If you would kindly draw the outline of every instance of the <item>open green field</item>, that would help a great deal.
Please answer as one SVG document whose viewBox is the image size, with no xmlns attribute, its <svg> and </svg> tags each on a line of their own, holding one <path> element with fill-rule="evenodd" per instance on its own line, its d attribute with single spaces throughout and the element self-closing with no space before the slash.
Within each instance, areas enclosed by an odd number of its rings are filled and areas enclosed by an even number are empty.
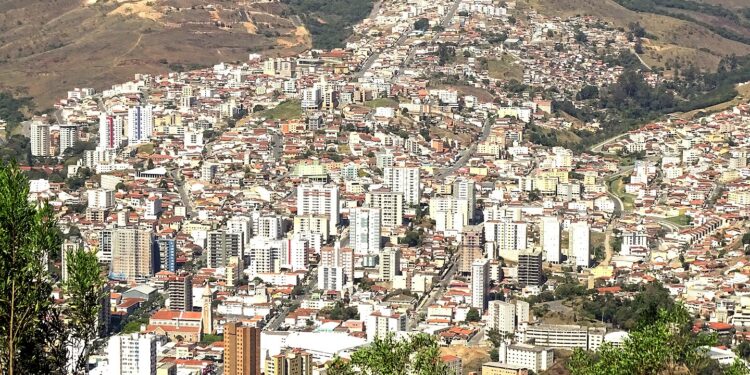
<svg viewBox="0 0 750 375">
<path fill-rule="evenodd" d="M 398 108 L 399 103 L 395 100 L 390 98 L 379 98 L 364 103 L 364 105 L 371 108 L 382 107 L 387 107 Z"/>
<path fill-rule="evenodd" d="M 273 108 L 260 112 L 259 117 L 263 117 L 271 119 L 280 120 L 285 120 L 296 119 L 301 117 L 303 113 L 300 101 L 296 100 L 288 100 L 290 101 L 285 101 Z"/>
<path fill-rule="evenodd" d="M 677 225 L 682 226 L 686 226 L 691 224 L 692 218 L 689 216 L 682 214 L 684 215 L 682 215 L 666 218 L 666 220 Z"/>
<path fill-rule="evenodd" d="M 510 79 L 523 80 L 523 67 L 514 57 L 509 54 L 503 54 L 499 59 L 489 60 L 487 62 L 488 73 L 492 78 L 510 80 Z"/>
<path fill-rule="evenodd" d="M 634 208 L 635 195 L 625 193 L 624 188 L 624 182 L 622 176 L 609 182 L 609 191 L 621 199 L 623 203 L 623 209 L 626 211 L 632 211 Z"/>
</svg>

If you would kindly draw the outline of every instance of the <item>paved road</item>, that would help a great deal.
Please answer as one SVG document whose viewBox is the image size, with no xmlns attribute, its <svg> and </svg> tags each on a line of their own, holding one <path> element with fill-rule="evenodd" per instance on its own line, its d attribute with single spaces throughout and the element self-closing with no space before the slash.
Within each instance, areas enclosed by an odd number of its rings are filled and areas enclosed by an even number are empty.
<svg viewBox="0 0 750 375">
<path fill-rule="evenodd" d="M 272 152 L 272 156 L 275 161 L 279 161 L 282 155 L 284 141 L 283 140 L 283 136 L 279 134 L 274 134 L 273 138 L 274 142 L 273 150 Z"/>
<path fill-rule="evenodd" d="M 457 170 L 463 167 L 469 160 L 473 156 L 477 149 L 477 144 L 487 139 L 491 131 L 494 121 L 492 118 L 488 118 L 484 124 L 482 133 L 479 138 L 478 142 L 473 143 L 470 147 L 462 152 L 458 160 L 450 167 L 446 169 L 441 170 L 435 174 L 435 180 L 441 180 L 455 172 Z"/>
<path fill-rule="evenodd" d="M 312 293 L 317 287 L 317 268 L 311 268 L 308 272 L 306 276 L 306 282 L 302 285 L 305 286 L 305 293 L 301 296 L 294 299 L 296 300 L 303 300 L 311 298 Z M 276 316 L 272 318 L 270 322 L 262 330 L 277 330 L 284 321 L 290 312 L 289 306 L 284 306 Z"/>
<path fill-rule="evenodd" d="M 459 0 L 455 0 L 454 4 L 444 16 L 441 22 L 441 26 L 446 29 L 450 24 L 461 3 L 461 1 Z M 437 33 L 433 38 L 434 41 L 437 37 Z"/>
<path fill-rule="evenodd" d="M 185 208 L 186 214 L 187 217 L 191 217 L 193 211 L 192 204 L 188 195 L 185 190 L 184 183 L 180 181 L 178 174 L 178 170 L 176 168 L 169 171 L 172 178 L 180 196 L 182 203 Z"/>
<path fill-rule="evenodd" d="M 388 49 L 394 49 L 404 45 L 404 44 L 408 38 L 408 35 L 411 30 L 411 28 L 403 33 L 392 46 L 387 47 L 380 51 L 375 52 L 368 57 L 357 72 L 353 73 L 353 77 L 358 78 L 363 76 L 368 71 L 383 52 Z M 461 3 L 461 0 L 456 0 L 453 5 L 443 17 L 440 24 L 443 28 L 447 28 L 450 24 Z M 414 48 L 412 48 L 407 57 L 401 65 L 404 66 L 414 57 Z M 436 32 L 433 36 L 432 41 L 435 42 L 440 34 Z M 374 12 L 376 7 L 379 9 L 381 2 L 377 2 L 373 8 Z M 378 13 L 371 13 L 369 17 L 372 17 Z M 395 80 L 395 77 L 391 79 L 391 81 Z"/>
<path fill-rule="evenodd" d="M 602 147 L 607 144 L 619 139 L 620 138 L 627 136 L 627 132 L 608 139 L 600 143 L 593 146 L 589 149 L 593 152 L 601 152 Z"/>
<path fill-rule="evenodd" d="M 407 326 L 407 332 L 415 329 L 419 321 L 419 316 L 422 312 L 426 314 L 427 308 L 437 300 L 441 298 L 445 290 L 453 278 L 457 270 L 457 263 L 455 256 L 450 262 L 448 271 L 442 276 L 438 283 L 434 285 L 427 297 L 423 298 L 415 310 Z"/>
</svg>

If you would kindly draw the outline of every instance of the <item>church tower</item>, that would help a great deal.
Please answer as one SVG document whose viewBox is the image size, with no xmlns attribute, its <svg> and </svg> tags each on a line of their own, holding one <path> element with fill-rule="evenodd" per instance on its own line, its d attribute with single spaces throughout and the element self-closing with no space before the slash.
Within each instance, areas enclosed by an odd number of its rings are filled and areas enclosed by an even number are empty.
<svg viewBox="0 0 750 375">
<path fill-rule="evenodd" d="M 208 282 L 207 282 L 204 289 L 202 297 L 202 318 L 203 334 L 213 334 L 214 332 L 213 326 L 212 305 L 212 293 Z"/>
</svg>

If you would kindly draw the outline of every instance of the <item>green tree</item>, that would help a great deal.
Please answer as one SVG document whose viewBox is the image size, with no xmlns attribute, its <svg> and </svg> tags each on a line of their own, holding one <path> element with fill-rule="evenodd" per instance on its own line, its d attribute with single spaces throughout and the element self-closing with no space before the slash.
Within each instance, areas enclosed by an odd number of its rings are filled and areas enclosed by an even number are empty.
<svg viewBox="0 0 750 375">
<path fill-rule="evenodd" d="M 694 373 L 712 364 L 711 360 L 707 357 L 705 347 L 716 342 L 713 335 L 693 334 L 690 313 L 680 305 L 674 305 L 671 309 L 660 309 L 654 322 L 642 325 L 630 332 L 630 336 L 620 349 L 606 343 L 595 353 L 589 353 L 579 349 L 575 351 L 568 365 L 572 375 L 640 375 L 670 373 Z"/>
<path fill-rule="evenodd" d="M 495 348 L 499 347 L 503 340 L 503 336 L 497 328 L 492 328 L 487 331 L 487 337 L 488 339 L 492 344 Z"/>
<path fill-rule="evenodd" d="M 475 308 L 471 307 L 466 316 L 466 321 L 469 322 L 477 322 L 481 320 L 481 317 L 479 311 Z"/>
<path fill-rule="evenodd" d="M 62 322 L 51 298 L 52 286 L 45 261 L 60 246 L 61 238 L 55 224 L 51 207 L 47 204 L 37 207 L 28 202 L 29 184 L 27 179 L 15 164 L 0 166 L 0 373 L 9 375 L 20 374 L 65 373 L 65 354 Z"/>
<path fill-rule="evenodd" d="M 99 314 L 102 308 L 102 299 L 107 297 L 104 289 L 105 281 L 95 253 L 89 252 L 81 248 L 74 251 L 70 251 L 66 254 L 68 279 L 63 285 L 67 301 L 67 308 L 65 313 L 70 331 L 70 339 L 77 352 L 69 353 L 73 364 L 73 373 L 80 374 L 86 374 L 88 358 L 94 340 L 98 337 L 100 330 Z"/>
<path fill-rule="evenodd" d="M 359 349 L 352 354 L 349 362 L 338 357 L 334 359 L 327 369 L 328 375 L 351 375 L 355 374 L 372 375 L 397 375 L 406 374 L 429 375 L 448 375 L 447 366 L 440 360 L 439 345 L 434 336 L 419 334 L 399 341 L 390 334 L 384 338 L 376 338 L 372 344 Z"/>
</svg>

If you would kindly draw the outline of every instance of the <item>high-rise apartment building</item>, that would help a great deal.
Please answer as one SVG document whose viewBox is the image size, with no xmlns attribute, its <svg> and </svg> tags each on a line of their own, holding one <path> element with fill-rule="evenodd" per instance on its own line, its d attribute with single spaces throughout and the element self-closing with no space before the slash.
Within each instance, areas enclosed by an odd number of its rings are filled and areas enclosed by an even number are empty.
<svg viewBox="0 0 750 375">
<path fill-rule="evenodd" d="M 487 303 L 487 295 L 488 293 L 490 276 L 489 271 L 489 259 L 477 259 L 472 263 L 471 280 L 471 287 L 472 295 L 471 306 L 482 312 L 486 309 Z"/>
<path fill-rule="evenodd" d="M 381 209 L 381 227 L 388 229 L 393 229 L 402 225 L 404 213 L 404 194 L 400 192 L 395 192 L 386 188 L 380 188 L 367 193 L 365 197 L 365 206 Z"/>
<path fill-rule="evenodd" d="M 488 303 L 488 314 L 487 329 L 497 329 L 500 333 L 511 334 L 515 332 L 516 322 L 516 305 L 508 302 L 497 300 L 493 300 Z"/>
<path fill-rule="evenodd" d="M 174 272 L 166 271 L 161 271 L 156 274 L 152 280 L 157 287 L 162 290 L 167 292 L 168 300 L 166 305 L 169 310 L 192 311 L 193 307 L 192 294 L 192 275 L 188 273 L 175 274 Z"/>
<path fill-rule="evenodd" d="M 308 260 L 310 252 L 309 242 L 301 238 L 300 234 L 296 234 L 291 238 L 282 240 L 281 262 L 283 266 L 288 266 L 292 271 L 306 270 L 308 267 Z"/>
<path fill-rule="evenodd" d="M 114 116 L 102 113 L 99 120 L 99 139 L 98 148 L 105 150 L 112 150 L 117 149 L 122 145 L 123 125 L 123 119 L 119 116 Z"/>
<path fill-rule="evenodd" d="M 230 322 L 225 324 L 224 329 L 224 374 L 229 375 L 236 375 L 261 374 L 261 360 L 260 349 L 261 333 L 259 328 L 245 326 L 238 322 Z"/>
<path fill-rule="evenodd" d="M 149 142 L 150 138 L 152 135 L 154 128 L 153 108 L 149 105 L 144 106 L 137 106 L 129 108 L 128 113 L 128 141 L 130 145 L 135 145 Z"/>
<path fill-rule="evenodd" d="M 283 220 L 281 216 L 277 215 L 259 215 L 253 222 L 253 236 L 269 239 L 280 239 L 283 234 Z"/>
<path fill-rule="evenodd" d="M 80 237 L 72 237 L 63 241 L 61 249 L 61 277 L 63 282 L 68 281 L 68 254 L 77 251 L 83 247 L 83 242 Z"/>
<path fill-rule="evenodd" d="M 492 255 L 506 259 L 515 260 L 519 251 L 527 249 L 527 223 L 523 221 L 514 221 L 507 218 L 503 218 L 499 220 L 492 220 L 484 223 L 485 233 L 485 240 L 494 243 L 496 253 Z"/>
<path fill-rule="evenodd" d="M 207 266 L 210 268 L 226 267 L 231 257 L 242 256 L 243 245 L 242 232 L 236 232 L 225 229 L 221 229 L 208 232 L 207 241 Z"/>
<path fill-rule="evenodd" d="M 334 185 L 312 184 L 302 184 L 297 187 L 297 215 L 303 216 L 306 215 L 326 215 L 329 219 L 329 232 L 332 234 L 336 233 L 336 227 L 339 222 L 339 187 Z"/>
<path fill-rule="evenodd" d="M 541 250 L 537 250 L 533 251 L 525 251 L 520 253 L 518 259 L 518 279 L 520 284 L 524 286 L 538 286 L 542 284 L 542 279 L 543 275 L 542 270 L 542 254 Z"/>
<path fill-rule="evenodd" d="M 157 241 L 157 246 L 159 257 L 159 270 L 166 270 L 172 272 L 176 272 L 176 260 L 177 256 L 176 251 L 176 243 L 175 239 L 171 238 L 158 238 Z"/>
<path fill-rule="evenodd" d="M 114 229 L 112 240 L 112 261 L 110 271 L 110 276 L 115 279 L 133 281 L 145 280 L 153 275 L 154 271 L 154 249 L 153 232 L 148 229 L 129 227 Z"/>
<path fill-rule="evenodd" d="M 99 246 L 98 257 L 100 262 L 107 263 L 112 263 L 112 248 L 113 244 L 114 230 L 110 229 L 104 229 L 99 232 Z"/>
<path fill-rule="evenodd" d="M 569 255 L 575 258 L 575 266 L 588 267 L 591 265 L 590 260 L 590 227 L 588 223 L 583 221 L 570 224 L 569 231 Z"/>
<path fill-rule="evenodd" d="M 134 333 L 130 334 L 111 336 L 108 341 L 107 353 L 108 357 L 108 373 L 120 375 L 156 375 L 157 362 L 156 343 L 156 336 L 149 334 L 145 334 Z"/>
<path fill-rule="evenodd" d="M 245 248 L 250 242 L 250 240 L 253 236 L 253 222 L 251 216 L 232 216 L 227 222 L 227 227 L 230 231 L 242 233 L 242 243 Z"/>
<path fill-rule="evenodd" d="M 481 225 L 471 225 L 465 227 L 461 236 L 459 272 L 465 274 L 469 274 L 472 269 L 472 265 L 475 260 L 482 258 L 482 252 L 484 245 L 484 232 Z"/>
<path fill-rule="evenodd" d="M 50 147 L 51 143 L 50 129 L 50 125 L 39 121 L 32 121 L 30 128 L 30 137 L 31 155 L 39 157 L 45 157 L 52 156 Z"/>
<path fill-rule="evenodd" d="M 86 190 L 88 206 L 89 208 L 108 209 L 112 208 L 115 204 L 115 191 L 102 188 Z"/>
<path fill-rule="evenodd" d="M 420 176 L 420 171 L 418 167 L 385 167 L 384 172 L 383 185 L 390 188 L 394 191 L 403 193 L 404 197 L 404 203 L 407 205 L 419 205 L 421 195 Z"/>
<path fill-rule="evenodd" d="M 476 209 L 476 198 L 475 185 L 474 181 L 468 178 L 460 177 L 454 181 L 452 188 L 454 197 L 466 205 L 467 218 L 469 222 L 473 222 Z"/>
<path fill-rule="evenodd" d="M 401 258 L 401 250 L 397 248 L 393 247 L 386 247 L 381 251 L 380 256 L 380 269 L 381 279 L 387 281 L 391 281 L 396 276 L 401 274 L 400 262 Z"/>
<path fill-rule="evenodd" d="M 59 126 L 59 149 L 58 151 L 60 155 L 63 155 L 66 150 L 75 146 L 78 141 L 79 137 L 78 130 L 78 125 L 72 124 L 63 124 Z"/>
<path fill-rule="evenodd" d="M 350 223 L 349 230 L 350 243 L 355 253 L 359 255 L 378 254 L 381 248 L 381 214 L 382 210 L 378 208 L 358 207 L 350 210 L 349 219 Z"/>
<path fill-rule="evenodd" d="M 561 233 L 561 226 L 557 217 L 553 216 L 546 216 L 541 219 L 541 244 L 543 252 L 545 253 L 547 262 L 554 263 L 560 263 L 561 259 L 560 243 Z"/>
</svg>

